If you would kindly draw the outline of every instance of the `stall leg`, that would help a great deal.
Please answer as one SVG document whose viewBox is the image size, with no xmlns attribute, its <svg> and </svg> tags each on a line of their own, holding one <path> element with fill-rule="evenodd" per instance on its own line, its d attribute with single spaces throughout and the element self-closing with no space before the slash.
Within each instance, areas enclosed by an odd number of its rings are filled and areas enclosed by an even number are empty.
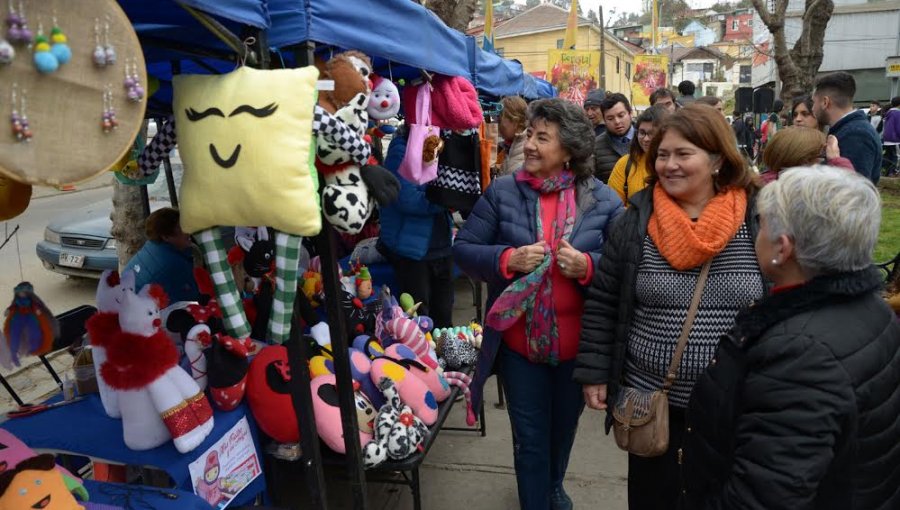
<svg viewBox="0 0 900 510">
<path fill-rule="evenodd" d="M 411 490 L 413 499 L 414 510 L 421 510 L 422 507 L 421 502 L 420 479 L 419 472 L 419 467 L 417 466 L 411 471 L 412 479 L 410 485 Z"/>
<path fill-rule="evenodd" d="M 480 429 L 481 437 L 486 437 L 486 416 L 484 399 L 482 398 L 480 407 L 479 412 L 480 416 L 479 421 L 480 419 Z"/>
</svg>

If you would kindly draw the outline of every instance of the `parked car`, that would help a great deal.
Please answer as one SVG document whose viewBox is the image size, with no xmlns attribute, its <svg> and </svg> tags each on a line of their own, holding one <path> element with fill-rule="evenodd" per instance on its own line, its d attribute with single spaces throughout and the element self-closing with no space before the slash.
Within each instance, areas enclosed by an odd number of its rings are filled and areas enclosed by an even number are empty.
<svg viewBox="0 0 900 510">
<path fill-rule="evenodd" d="M 116 250 L 116 242 L 111 233 L 112 223 L 110 216 L 113 207 L 111 200 L 107 199 L 72 211 L 68 211 L 51 221 L 45 229 L 44 240 L 38 243 L 36 249 L 37 254 L 46 269 L 65 275 L 93 278 L 98 278 L 104 269 L 118 269 L 118 256 Z M 162 172 L 153 184 L 147 186 L 151 210 L 171 205 L 165 176 Z M 176 148 L 171 155 L 173 173 L 176 189 L 180 187 L 183 168 Z M 155 131 L 155 124 L 150 123 L 151 138 Z"/>
<path fill-rule="evenodd" d="M 98 278 L 103 270 L 119 268 L 115 242 L 110 233 L 112 225 L 110 218 L 112 207 L 112 200 L 105 200 L 75 210 L 69 211 L 49 223 L 44 232 L 44 240 L 39 242 L 36 247 L 37 254 L 46 269 L 65 275 Z"/>
</svg>

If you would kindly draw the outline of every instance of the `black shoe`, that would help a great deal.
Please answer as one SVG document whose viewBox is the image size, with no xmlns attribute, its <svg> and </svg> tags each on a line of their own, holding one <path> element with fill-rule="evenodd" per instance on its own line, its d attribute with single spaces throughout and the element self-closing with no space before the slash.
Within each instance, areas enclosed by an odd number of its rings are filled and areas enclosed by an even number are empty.
<svg viewBox="0 0 900 510">
<path fill-rule="evenodd" d="M 554 490 L 551 496 L 551 506 L 552 510 L 573 510 L 574 506 L 572 500 L 561 486 L 560 488 Z"/>
</svg>

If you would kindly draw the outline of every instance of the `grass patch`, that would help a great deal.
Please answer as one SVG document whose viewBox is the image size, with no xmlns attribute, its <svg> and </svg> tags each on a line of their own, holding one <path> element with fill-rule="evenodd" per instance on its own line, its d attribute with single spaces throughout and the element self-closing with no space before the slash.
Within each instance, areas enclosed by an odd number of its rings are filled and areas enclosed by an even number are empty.
<svg viewBox="0 0 900 510">
<path fill-rule="evenodd" d="M 879 182 L 879 188 L 881 192 L 882 204 L 882 217 L 878 242 L 875 249 L 874 260 L 879 263 L 889 261 L 900 252 L 900 179 L 882 178 Z"/>
</svg>

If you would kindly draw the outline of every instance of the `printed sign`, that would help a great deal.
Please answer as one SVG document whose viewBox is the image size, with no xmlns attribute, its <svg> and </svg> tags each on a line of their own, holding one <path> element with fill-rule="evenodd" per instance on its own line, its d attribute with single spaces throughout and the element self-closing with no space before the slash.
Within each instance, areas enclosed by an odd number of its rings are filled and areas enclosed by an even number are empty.
<svg viewBox="0 0 900 510">
<path fill-rule="evenodd" d="M 635 70 L 632 83 L 632 104 L 639 107 L 651 106 L 649 98 L 653 91 L 661 87 L 666 87 L 667 81 L 668 55 L 637 55 L 635 58 Z"/>
<path fill-rule="evenodd" d="M 232 499 L 261 473 L 259 459 L 246 417 L 244 417 L 225 435 L 188 467 L 193 484 L 194 492 L 215 508 L 222 509 L 228 506 Z"/>
<path fill-rule="evenodd" d="M 893 57 L 888 57 L 886 60 L 886 78 L 896 78 L 900 77 L 900 56 Z"/>
<path fill-rule="evenodd" d="M 589 91 L 598 88 L 599 82 L 600 51 L 557 50 L 548 50 L 548 68 L 547 79 L 557 90 L 560 98 L 582 105 Z"/>
</svg>

